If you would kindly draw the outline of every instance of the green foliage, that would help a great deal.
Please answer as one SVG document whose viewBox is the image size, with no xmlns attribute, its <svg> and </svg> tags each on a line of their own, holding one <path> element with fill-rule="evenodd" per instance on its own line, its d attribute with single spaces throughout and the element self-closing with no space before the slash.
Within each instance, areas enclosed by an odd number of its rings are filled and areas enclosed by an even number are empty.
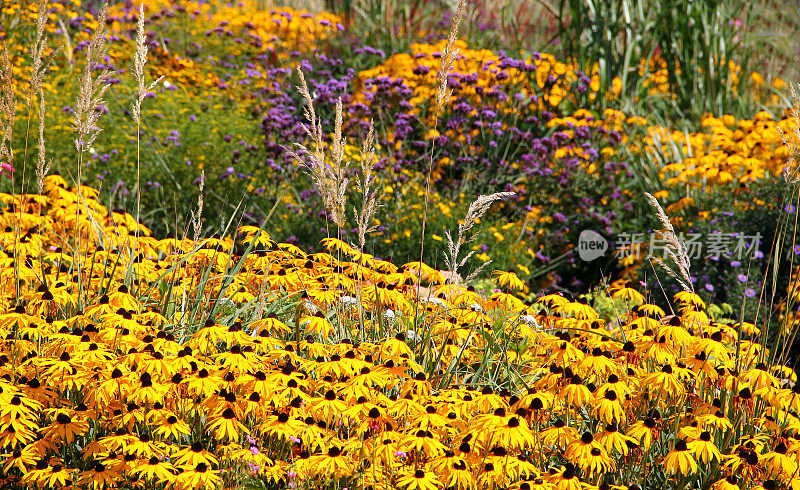
<svg viewBox="0 0 800 490">
<path fill-rule="evenodd" d="M 745 35 L 742 26 L 753 14 L 753 3 L 742 0 L 727 1 L 715 0 L 664 0 L 558 0 L 560 29 L 559 38 L 566 55 L 588 69 L 597 64 L 602 88 L 609 88 L 615 78 L 620 78 L 625 106 L 643 114 L 655 110 L 671 121 L 686 118 L 696 120 L 706 112 L 717 114 L 732 113 L 742 117 L 750 115 L 753 105 L 742 99 L 749 74 L 748 60 L 754 48 L 753 39 Z M 667 90 L 653 93 L 644 82 L 653 74 L 658 78 L 666 78 Z"/>
</svg>

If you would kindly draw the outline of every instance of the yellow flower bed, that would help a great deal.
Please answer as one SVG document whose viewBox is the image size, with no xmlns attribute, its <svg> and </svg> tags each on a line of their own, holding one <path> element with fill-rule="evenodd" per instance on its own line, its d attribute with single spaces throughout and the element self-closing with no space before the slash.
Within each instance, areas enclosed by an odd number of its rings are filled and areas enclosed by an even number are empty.
<svg viewBox="0 0 800 490">
<path fill-rule="evenodd" d="M 354 102 L 366 102 L 361 93 L 366 80 L 379 77 L 402 78 L 414 92 L 409 102 L 418 114 L 421 105 L 435 102 L 438 84 L 437 78 L 441 65 L 442 57 L 447 41 L 443 40 L 436 44 L 415 43 L 410 46 L 410 53 L 400 53 L 390 56 L 383 64 L 360 72 L 354 82 L 355 92 Z M 536 66 L 536 82 L 538 88 L 530 85 L 525 75 L 515 68 L 505 69 L 511 76 L 501 82 L 505 85 L 519 85 L 520 92 L 528 97 L 549 86 L 547 96 L 531 104 L 536 110 L 552 108 L 559 105 L 564 98 L 568 97 L 570 84 L 577 79 L 574 66 L 559 61 L 551 55 L 543 52 L 539 59 L 527 58 L 525 62 Z M 479 75 L 475 85 L 467 85 L 459 93 L 470 101 L 478 101 L 480 97 L 475 88 L 489 89 L 498 81 L 493 75 L 492 67 L 498 64 L 500 59 L 493 51 L 485 49 L 480 50 L 470 49 L 464 41 L 459 40 L 454 44 L 459 51 L 451 69 L 454 73 Z M 599 80 L 596 75 L 592 79 L 591 88 L 595 93 L 599 88 Z M 547 81 L 550 76 L 555 77 L 555 81 Z"/>
<path fill-rule="evenodd" d="M 600 474 L 619 486 L 657 477 L 698 483 L 715 467 L 714 488 L 753 488 L 766 477 L 786 487 L 800 483 L 796 474 L 800 409 L 791 370 L 762 363 L 769 352 L 756 341 L 758 330 L 749 323 L 741 327 L 709 317 L 699 296 L 685 292 L 676 295 L 677 314 L 667 315 L 628 284 L 611 293 L 629 307 L 614 321 L 603 320 L 590 305 L 553 294 L 526 305 L 510 292 L 524 286 L 514 271 L 495 271 L 498 292 L 483 297 L 469 287 L 445 283 L 443 273 L 419 262 L 398 266 L 362 253 L 335 239 L 322 240 L 328 252 L 310 255 L 289 244 L 275 244 L 266 232 L 252 226 L 238 229 L 238 246 L 231 237 L 193 240 L 155 239 L 129 215 L 107 211 L 92 188 L 70 189 L 60 176 L 46 178 L 46 195 L 0 196 L 4 209 L 0 219 L 0 444 L 6 456 L 2 471 L 5 488 L 56 487 L 72 484 L 77 488 L 157 487 L 196 488 L 241 484 L 249 477 L 283 485 L 322 486 L 334 479 L 354 488 L 595 488 Z M 243 257 L 235 251 L 249 245 L 255 249 Z M 430 292 L 420 299 L 419 278 Z"/>
<path fill-rule="evenodd" d="M 225 55 L 239 55 L 246 49 L 253 49 L 252 36 L 260 38 L 256 51 L 264 52 L 269 51 L 273 52 L 278 60 L 286 61 L 293 50 L 309 53 L 320 43 L 331 37 L 341 22 L 341 18 L 328 12 L 312 14 L 306 10 L 283 7 L 267 10 L 263 3 L 255 1 L 227 2 L 216 0 L 206 2 L 188 1 L 175 2 L 162 0 L 150 0 L 144 2 L 146 15 L 160 14 L 163 10 L 173 15 L 192 15 L 189 33 L 193 38 L 206 38 L 205 42 L 215 43 L 215 36 L 207 33 L 212 30 L 222 28 L 234 37 L 241 36 L 243 42 L 237 44 L 242 47 L 235 51 L 226 50 Z M 109 17 L 115 19 L 111 29 L 118 32 L 135 26 L 135 12 L 127 12 L 122 3 L 110 8 Z"/>
<path fill-rule="evenodd" d="M 718 186 L 727 184 L 744 189 L 748 182 L 779 176 L 784 170 L 788 156 L 781 132 L 788 138 L 795 138 L 793 129 L 794 119 L 787 117 L 776 121 L 769 113 L 762 111 L 755 115 L 753 119 L 739 120 L 730 115 L 719 117 L 708 116 L 702 122 L 705 131 L 691 133 L 660 127 L 648 127 L 648 135 L 641 144 L 646 152 L 659 152 L 666 155 L 675 155 L 675 148 L 686 157 L 681 160 L 671 159 L 659 170 L 659 176 L 666 186 L 660 197 L 685 194 L 688 187 L 699 193 L 711 192 Z M 642 151 L 640 147 L 630 145 L 634 152 Z M 685 206 L 686 202 L 674 205 Z"/>
</svg>

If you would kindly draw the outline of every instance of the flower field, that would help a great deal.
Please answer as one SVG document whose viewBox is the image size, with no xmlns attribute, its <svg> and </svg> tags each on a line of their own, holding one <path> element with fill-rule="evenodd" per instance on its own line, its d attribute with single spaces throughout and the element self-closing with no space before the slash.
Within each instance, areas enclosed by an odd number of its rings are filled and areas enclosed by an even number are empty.
<svg viewBox="0 0 800 490">
<path fill-rule="evenodd" d="M 800 418 L 797 209 L 800 204 L 800 104 L 788 69 L 769 72 L 760 27 L 784 22 L 768 1 L 757 10 L 748 3 L 675 0 L 619 21 L 613 10 L 632 12 L 630 1 L 558 0 L 534 5 L 460 1 L 452 12 L 440 2 L 330 2 L 305 8 L 262 2 L 148 0 L 144 4 L 68 1 L 0 2 L 0 488 L 151 489 L 339 489 L 756 490 L 800 488 Z M 772 62 L 793 58 L 775 42 L 768 53 Z"/>
</svg>

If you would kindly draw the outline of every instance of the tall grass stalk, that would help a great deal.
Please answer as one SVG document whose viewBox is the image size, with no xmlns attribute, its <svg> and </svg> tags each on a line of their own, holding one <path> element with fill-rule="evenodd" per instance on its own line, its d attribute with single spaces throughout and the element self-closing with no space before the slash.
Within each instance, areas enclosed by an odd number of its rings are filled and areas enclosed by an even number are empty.
<svg viewBox="0 0 800 490">
<path fill-rule="evenodd" d="M 653 256 L 653 260 L 668 274 L 680 284 L 684 291 L 688 291 L 694 293 L 693 281 L 690 274 L 690 267 L 691 263 L 685 243 L 678 237 L 670 220 L 656 198 L 649 193 L 645 193 L 646 198 L 656 211 L 656 217 L 661 224 L 663 228 L 662 232 L 664 237 L 666 254 L 676 266 L 677 270 L 673 269 L 662 260 Z"/>
<path fill-rule="evenodd" d="M 421 226 L 419 263 L 421 264 L 424 256 L 424 243 L 428 213 L 428 208 L 430 197 L 430 189 L 436 141 L 435 135 L 438 128 L 438 117 L 445 104 L 449 102 L 452 92 L 448 85 L 448 76 L 452 68 L 453 62 L 458 54 L 458 50 L 455 46 L 458 37 L 460 25 L 466 8 L 466 0 L 461 0 L 452 20 L 448 40 L 441 58 L 441 63 L 437 78 L 438 84 L 436 98 L 433 103 L 433 112 L 428 116 L 433 118 L 433 129 L 431 135 L 431 148 L 428 160 L 428 167 L 425 178 L 423 213 Z M 422 278 L 422 270 L 419 266 L 417 272 L 419 283 Z M 417 306 L 419 303 L 421 290 L 417 289 Z M 415 310 L 415 320 L 418 314 Z"/>
<path fill-rule="evenodd" d="M 35 40 L 30 50 L 31 56 L 31 73 L 28 83 L 26 98 L 26 125 L 20 187 L 19 191 L 21 196 L 26 193 L 25 186 L 28 155 L 31 118 L 33 113 L 32 106 L 34 98 L 38 95 L 41 99 L 39 106 L 39 141 L 40 145 L 39 154 L 39 160 L 44 158 L 44 145 L 43 128 L 44 104 L 42 86 L 46 72 L 58 50 L 54 51 L 49 58 L 45 58 L 45 53 L 47 49 L 47 37 L 45 33 L 48 18 L 46 0 L 39 0 L 37 8 L 36 26 L 36 35 Z M 13 133 L 7 126 L 9 151 L 7 155 L 9 168 L 11 169 L 12 189 L 12 196 L 16 194 L 15 172 L 13 166 L 13 150 L 11 150 L 11 137 Z M 15 253 L 14 258 L 15 302 L 20 302 L 19 256 Z M 17 219 L 14 225 L 14 250 L 18 248 L 23 205 L 19 205 L 17 211 Z M 7 77 L 10 93 L 4 104 L 14 103 L 13 75 L 9 73 Z M 6 107 L 4 111 L 8 125 L 13 126 L 15 118 L 13 112 L 15 108 L 10 110 Z M 8 61 L 7 50 L 4 46 L 4 68 L 11 68 L 7 65 Z M 3 158 L 3 148 L 0 144 L 0 165 Z M 3 82 L 5 93 L 6 74 Z M 41 163 L 36 166 L 38 172 Z M 4 141 L 6 136 L 4 131 Z"/>
<path fill-rule="evenodd" d="M 88 214 L 92 215 L 83 198 L 82 183 L 84 154 L 88 152 L 97 137 L 102 130 L 98 125 L 101 113 L 98 109 L 104 106 L 104 95 L 110 86 L 108 82 L 109 72 L 107 68 L 100 68 L 98 74 L 94 74 L 95 68 L 100 65 L 107 51 L 105 33 L 108 2 L 105 0 L 97 18 L 97 26 L 87 47 L 85 63 L 79 79 L 79 90 L 76 105 L 73 128 L 77 136 L 75 140 L 75 147 L 78 152 L 76 185 L 77 191 L 77 200 L 75 212 L 75 219 L 78 224 L 82 205 Z M 81 239 L 80 226 L 76 226 L 73 245 L 76 261 L 80 264 L 79 254 Z M 76 268 L 79 296 L 81 302 L 83 287 L 81 265 Z"/>
<path fill-rule="evenodd" d="M 9 58 L 8 47 L 4 40 L 2 47 L 2 65 L 0 73 L 0 83 L 2 87 L 2 98 L 0 98 L 0 121 L 2 133 L 0 141 L 0 170 L 10 174 L 12 187 L 12 196 L 16 196 L 14 169 L 13 133 L 16 114 L 16 96 L 14 88 L 13 72 Z M 19 257 L 15 252 L 13 261 L 15 289 L 15 303 L 19 303 L 20 299 L 19 282 Z M 15 250 L 18 244 L 19 226 L 15 224 L 14 243 Z"/>
<path fill-rule="evenodd" d="M 139 254 L 139 246 L 141 206 L 141 107 L 147 92 L 151 91 L 164 76 L 160 77 L 147 85 L 144 71 L 148 55 L 148 48 L 146 43 L 145 24 L 145 14 L 144 3 L 140 4 L 137 26 L 136 47 L 134 58 L 133 74 L 137 84 L 135 97 L 132 107 L 132 115 L 136 125 L 136 221 L 135 240 L 133 251 L 130 255 L 129 276 L 128 280 L 130 284 L 130 272 L 133 268 L 134 258 Z"/>
</svg>

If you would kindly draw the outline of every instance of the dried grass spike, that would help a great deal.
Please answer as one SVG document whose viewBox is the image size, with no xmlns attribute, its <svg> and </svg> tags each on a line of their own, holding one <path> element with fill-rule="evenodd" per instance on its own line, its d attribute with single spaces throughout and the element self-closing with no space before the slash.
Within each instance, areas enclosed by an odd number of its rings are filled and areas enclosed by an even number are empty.
<svg viewBox="0 0 800 490">
<path fill-rule="evenodd" d="M 666 246 L 666 251 L 668 256 L 676 265 L 678 270 L 676 271 L 667 266 L 662 260 L 651 256 L 668 274 L 679 282 L 684 290 L 694 292 L 690 271 L 691 262 L 685 245 L 675 232 L 674 228 L 665 212 L 655 197 L 648 193 L 644 193 L 650 204 L 656 209 L 656 216 L 663 228 L 663 236 Z"/>
</svg>

